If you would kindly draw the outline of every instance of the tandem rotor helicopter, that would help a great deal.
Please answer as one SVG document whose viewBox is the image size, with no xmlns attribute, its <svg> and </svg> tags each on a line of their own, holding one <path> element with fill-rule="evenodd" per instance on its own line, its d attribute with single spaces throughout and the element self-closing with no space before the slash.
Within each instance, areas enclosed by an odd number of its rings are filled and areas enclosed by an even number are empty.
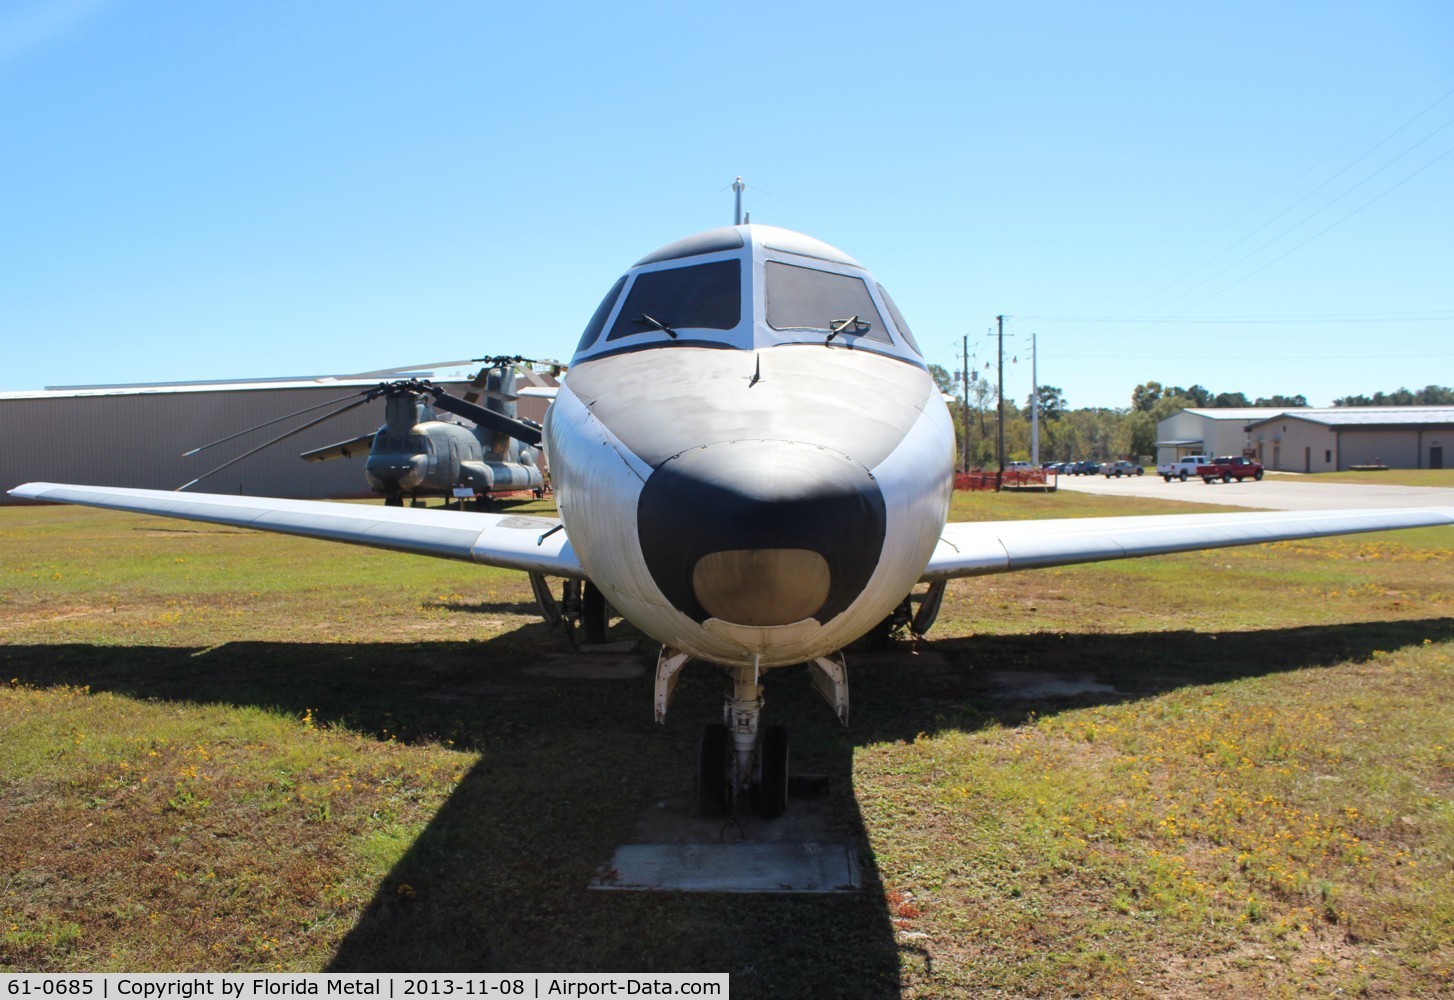
<svg viewBox="0 0 1454 1000">
<path fill-rule="evenodd" d="M 789 230 L 741 221 L 708 230 L 660 247 L 624 270 L 590 318 L 542 428 L 560 518 L 33 482 L 10 490 L 14 496 L 213 522 L 489 564 L 527 572 L 539 597 L 548 576 L 593 593 L 660 645 L 653 695 L 655 717 L 664 720 L 683 668 L 696 661 L 721 669 L 729 682 L 722 717 L 705 728 L 696 759 L 697 807 L 708 816 L 745 808 L 773 818 L 787 808 L 789 743 L 783 724 L 762 725 L 764 673 L 801 663 L 844 725 L 850 714 L 845 647 L 890 620 L 905 620 L 918 635 L 931 627 L 950 578 L 1265 542 L 1428 525 L 1454 525 L 1454 508 L 1283 511 L 948 523 L 956 439 L 949 412 L 901 313 L 868 268 L 828 243 Z M 417 417 L 421 391 L 443 410 L 457 405 L 423 383 L 398 386 L 405 417 Z M 535 430 L 501 415 L 486 418 L 489 429 L 530 441 Z"/>
<path fill-rule="evenodd" d="M 538 462 L 542 425 L 518 415 L 517 400 L 528 393 L 552 398 L 555 390 L 534 370 L 541 366 L 558 376 L 565 367 L 556 362 L 537 361 L 516 355 L 437 363 L 369 373 L 385 375 L 478 363 L 483 364 L 462 395 L 455 396 L 442 386 L 417 377 L 395 379 L 341 398 L 347 403 L 299 425 L 202 474 L 178 488 L 184 491 L 267 447 L 382 398 L 385 402 L 385 423 L 375 430 L 300 454 L 305 461 L 317 462 L 366 454 L 364 474 L 371 490 L 383 496 L 386 506 L 403 506 L 406 497 L 417 505 L 422 498 L 440 496 L 488 511 L 492 494 L 528 491 L 540 498 L 546 483 Z M 340 402 L 334 399 L 254 426 L 185 452 L 185 458 L 267 427 Z M 438 411 L 467 419 L 472 426 L 441 419 Z M 517 374 L 532 385 L 517 387 Z"/>
</svg>

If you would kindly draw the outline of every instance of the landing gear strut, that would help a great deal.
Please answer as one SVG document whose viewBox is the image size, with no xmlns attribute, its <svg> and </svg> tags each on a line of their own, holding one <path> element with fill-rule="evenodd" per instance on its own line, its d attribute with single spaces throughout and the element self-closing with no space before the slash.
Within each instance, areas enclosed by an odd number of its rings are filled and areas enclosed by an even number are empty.
<svg viewBox="0 0 1454 1000">
<path fill-rule="evenodd" d="M 738 813 L 741 808 L 750 808 L 755 815 L 769 819 L 780 817 L 787 808 L 789 777 L 789 739 L 786 727 L 779 725 L 765 727 L 759 740 L 759 720 L 763 704 L 756 665 L 731 669 L 733 689 L 724 706 L 724 723 L 707 725 L 699 746 L 696 781 L 696 797 L 699 814 L 709 818 Z"/>
<path fill-rule="evenodd" d="M 786 726 L 773 725 L 758 729 L 763 703 L 759 662 L 724 668 L 733 686 L 724 703 L 724 722 L 707 725 L 699 745 L 695 783 L 698 811 L 704 817 L 734 816 L 746 808 L 760 818 L 779 818 L 787 809 L 790 779 L 790 742 Z M 848 679 L 842 653 L 836 652 L 808 663 L 810 679 L 846 727 L 849 714 Z M 690 662 L 690 655 L 670 646 L 661 647 L 655 678 L 655 719 L 663 724 L 683 668 Z"/>
<path fill-rule="evenodd" d="M 574 628 L 578 622 L 581 632 L 580 645 L 597 645 L 606 643 L 607 631 L 607 606 L 603 593 L 590 581 L 568 579 L 563 582 L 562 598 L 559 605 L 562 620 L 566 623 L 567 637 L 575 643 Z"/>
</svg>

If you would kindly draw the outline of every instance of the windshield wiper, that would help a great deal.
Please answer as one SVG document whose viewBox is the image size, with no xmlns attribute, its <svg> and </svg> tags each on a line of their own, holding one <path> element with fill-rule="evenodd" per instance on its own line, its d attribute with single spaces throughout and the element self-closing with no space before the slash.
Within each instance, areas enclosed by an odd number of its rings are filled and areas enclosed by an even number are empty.
<svg viewBox="0 0 1454 1000">
<path fill-rule="evenodd" d="M 674 329 L 651 315 L 643 313 L 642 316 L 632 321 L 637 324 L 662 331 L 675 340 L 678 335 Z"/>
<path fill-rule="evenodd" d="M 851 328 L 853 333 L 857 333 L 860 325 L 867 325 L 859 323 L 859 316 L 856 314 L 848 318 L 831 320 L 829 326 L 830 331 L 824 343 L 829 343 L 838 335 Z"/>
</svg>

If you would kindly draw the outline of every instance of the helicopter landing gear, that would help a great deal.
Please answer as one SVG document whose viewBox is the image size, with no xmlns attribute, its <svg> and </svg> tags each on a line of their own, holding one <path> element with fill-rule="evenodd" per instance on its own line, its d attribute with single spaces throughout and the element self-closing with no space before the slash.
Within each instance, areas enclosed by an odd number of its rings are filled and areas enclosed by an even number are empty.
<svg viewBox="0 0 1454 1000">
<path fill-rule="evenodd" d="M 386 507 L 403 507 L 403 500 L 402 496 L 396 495 L 390 495 L 385 498 L 384 503 Z"/>
</svg>

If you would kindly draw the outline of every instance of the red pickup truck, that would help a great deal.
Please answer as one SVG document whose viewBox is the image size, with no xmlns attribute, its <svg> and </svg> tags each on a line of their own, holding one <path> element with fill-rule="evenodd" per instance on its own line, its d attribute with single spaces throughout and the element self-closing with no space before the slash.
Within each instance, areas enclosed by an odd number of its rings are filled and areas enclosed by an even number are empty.
<svg viewBox="0 0 1454 1000">
<path fill-rule="evenodd" d="M 1239 482 L 1249 478 L 1260 481 L 1264 475 L 1264 469 L 1262 465 L 1251 459 L 1241 456 L 1225 456 L 1214 458 L 1210 463 L 1197 466 L 1196 473 L 1206 484 L 1211 484 L 1219 480 L 1224 483 L 1230 482 L 1234 479 Z"/>
</svg>

